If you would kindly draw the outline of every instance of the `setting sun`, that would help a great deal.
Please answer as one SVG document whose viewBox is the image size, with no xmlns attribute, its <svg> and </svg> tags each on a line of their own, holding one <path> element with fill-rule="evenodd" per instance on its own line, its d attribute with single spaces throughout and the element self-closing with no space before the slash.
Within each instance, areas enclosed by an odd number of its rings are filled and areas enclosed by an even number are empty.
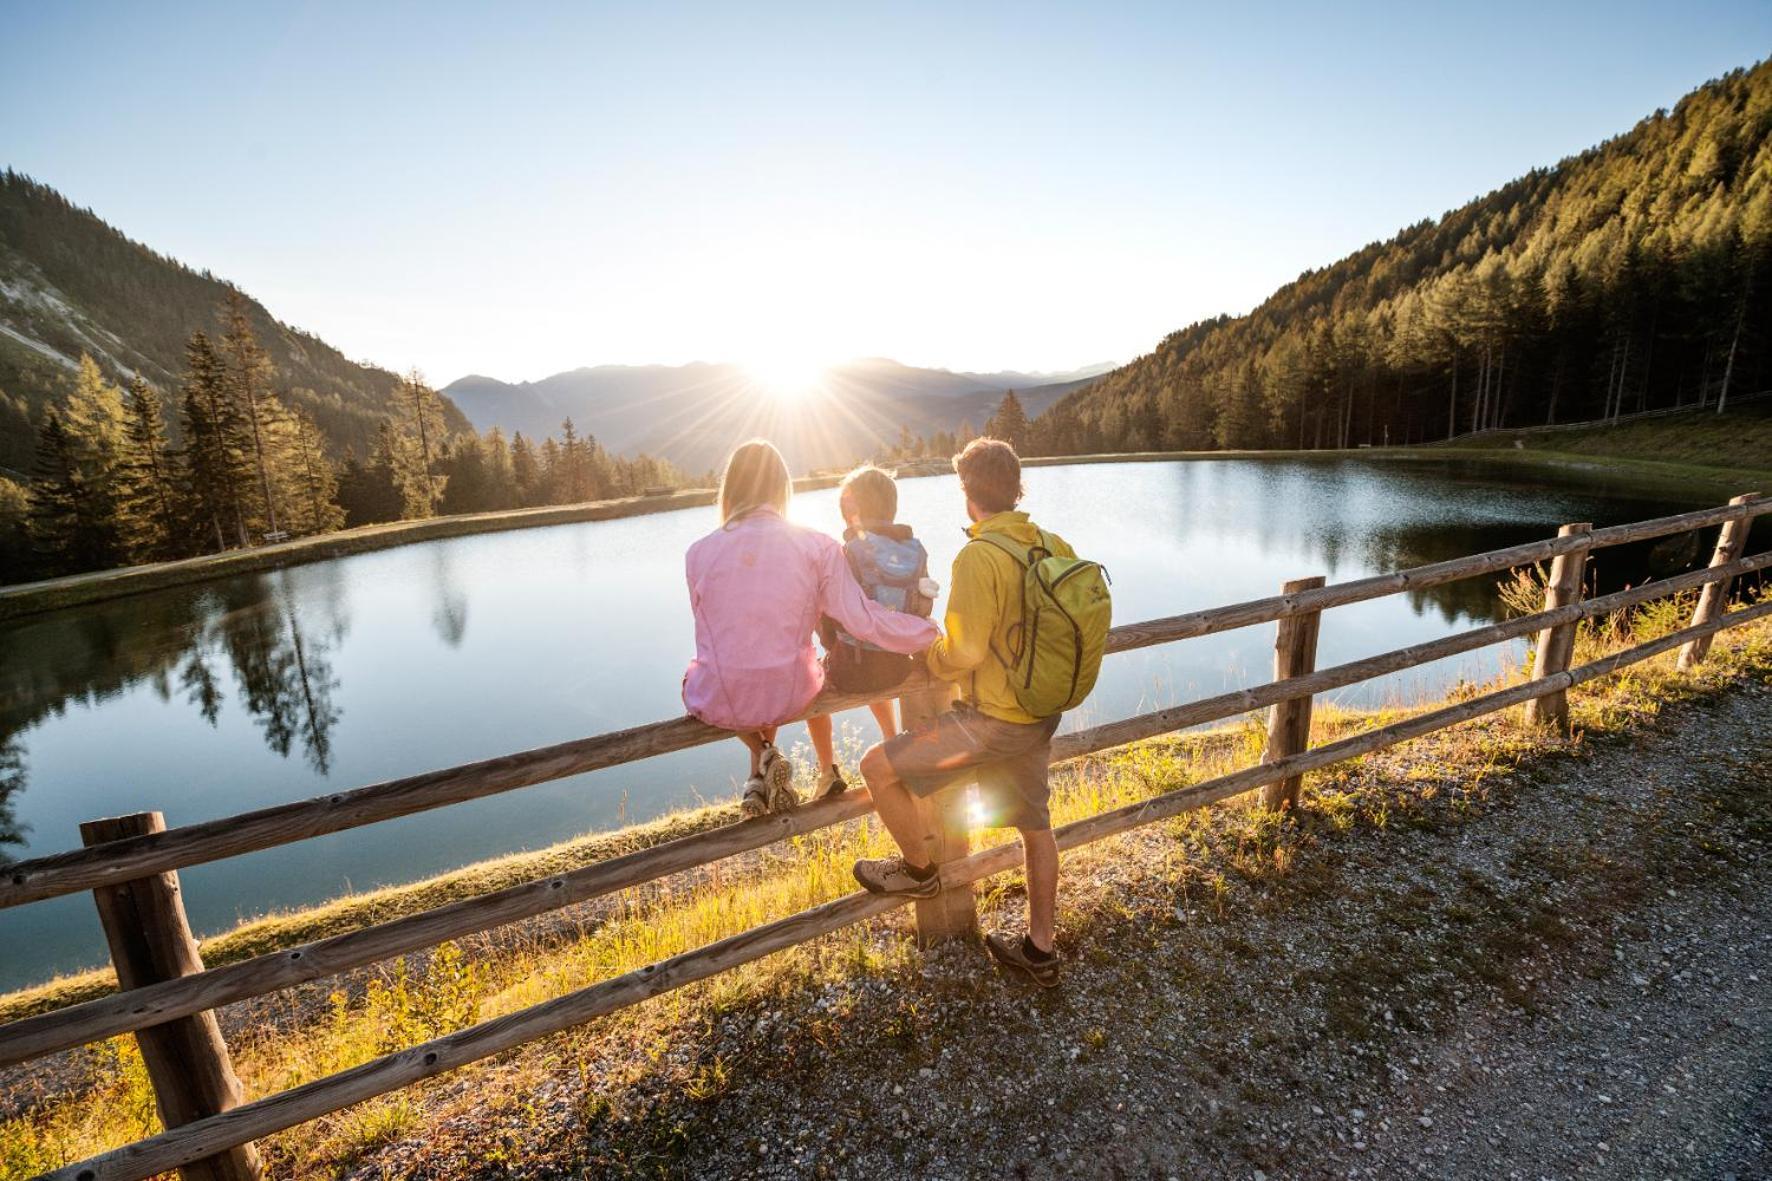
<svg viewBox="0 0 1772 1181">
<path fill-rule="evenodd" d="M 751 381 L 765 394 L 778 402 L 793 403 L 799 402 L 823 387 L 827 379 L 829 367 L 826 363 L 790 354 L 758 358 L 745 363 L 745 370 Z"/>
</svg>

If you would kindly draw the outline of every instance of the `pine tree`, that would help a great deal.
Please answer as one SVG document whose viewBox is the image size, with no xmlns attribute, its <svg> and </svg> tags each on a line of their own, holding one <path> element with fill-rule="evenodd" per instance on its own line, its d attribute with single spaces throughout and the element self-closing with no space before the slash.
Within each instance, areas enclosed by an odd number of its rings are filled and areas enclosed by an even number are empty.
<svg viewBox="0 0 1772 1181">
<path fill-rule="evenodd" d="M 401 380 L 400 395 L 405 430 L 409 437 L 408 448 L 412 453 L 405 463 L 402 486 L 407 505 L 406 517 L 411 518 L 427 518 L 435 515 L 443 499 L 447 479 L 437 471 L 436 461 L 443 443 L 445 432 L 441 400 L 417 369 L 413 369 Z"/>
<path fill-rule="evenodd" d="M 985 431 L 987 436 L 1007 441 L 1019 450 L 1025 445 L 1028 432 L 1028 421 L 1024 408 L 1013 390 L 1005 392 L 996 410 L 987 421 Z"/>
<path fill-rule="evenodd" d="M 284 422 L 289 439 L 286 446 L 289 514 L 288 529 L 297 535 L 310 535 L 331 532 L 343 526 L 345 514 L 339 503 L 339 485 L 338 474 L 324 453 L 324 441 L 317 425 L 308 414 L 292 411 Z"/>
<path fill-rule="evenodd" d="M 28 578 L 33 565 L 31 538 L 31 498 L 25 486 L 0 476 L 0 584 L 22 581 Z"/>
<path fill-rule="evenodd" d="M 441 508 L 444 514 L 481 512 L 491 507 L 492 491 L 489 481 L 484 447 L 476 435 L 468 433 L 458 437 L 443 463 L 447 478 L 446 489 Z"/>
<path fill-rule="evenodd" d="M 344 514 L 346 527 L 400 520 L 402 501 L 394 476 L 392 458 L 389 451 L 392 426 L 385 419 L 368 463 L 359 462 L 354 453 L 347 453 L 339 478 L 338 499 Z"/>
<path fill-rule="evenodd" d="M 178 490 L 174 476 L 174 467 L 167 440 L 163 404 L 157 392 L 137 373 L 128 388 L 119 503 L 125 526 L 130 555 L 137 560 L 158 560 L 176 556 L 183 549 L 177 505 Z"/>
<path fill-rule="evenodd" d="M 514 433 L 511 449 L 512 486 L 516 504 L 521 507 L 529 507 L 540 503 L 542 476 L 534 448 L 519 430 Z"/>
<path fill-rule="evenodd" d="M 553 437 L 549 436 L 541 444 L 539 455 L 539 484 L 540 492 L 537 503 L 552 504 L 561 503 L 563 499 L 563 484 L 564 472 L 561 448 Z"/>
<path fill-rule="evenodd" d="M 488 486 L 488 507 L 494 509 L 509 509 L 518 503 L 514 485 L 513 459 L 511 449 L 499 427 L 493 426 L 484 440 L 485 462 Z"/>
<path fill-rule="evenodd" d="M 178 457 L 183 504 L 181 516 L 192 524 L 187 528 L 212 540 L 217 551 L 227 548 L 230 534 L 241 547 L 249 544 L 247 509 L 251 477 L 250 462 L 241 445 L 244 429 L 235 404 L 227 394 L 224 365 L 205 334 L 198 330 L 190 336 L 186 351 L 186 370 L 181 387 L 181 420 L 184 442 Z"/>
<path fill-rule="evenodd" d="M 589 474 L 585 442 L 579 439 L 572 420 L 569 416 L 562 422 L 562 436 L 557 463 L 559 471 L 556 480 L 557 493 L 564 503 L 579 503 L 590 499 Z"/>
<path fill-rule="evenodd" d="M 220 351 L 225 367 L 225 388 L 246 428 L 261 498 L 259 509 L 267 532 L 281 532 L 277 501 L 273 488 L 272 470 L 276 463 L 274 431 L 283 409 L 270 388 L 271 370 L 269 359 L 252 329 L 246 299 L 237 289 L 230 288 L 222 310 L 223 332 Z"/>
<path fill-rule="evenodd" d="M 82 442 L 66 427 L 60 415 L 52 408 L 46 411 L 38 433 L 36 462 L 29 491 L 32 541 L 39 569 L 49 573 L 80 572 L 119 566 L 125 554 L 111 490 L 91 482 L 85 472 Z"/>
<path fill-rule="evenodd" d="M 61 426 L 78 442 L 82 455 L 83 474 L 90 483 L 108 483 L 114 479 L 124 446 L 127 422 L 122 391 L 106 380 L 91 356 L 82 353 L 77 369 L 74 388 L 68 398 Z"/>
<path fill-rule="evenodd" d="M 127 553 L 120 497 L 124 489 L 122 469 L 126 427 L 121 391 L 107 381 L 90 357 L 83 355 L 76 373 L 75 385 L 62 412 L 46 415 L 39 432 L 38 472 L 47 483 L 33 510 L 34 547 L 44 568 L 81 571 L 120 565 Z"/>
</svg>

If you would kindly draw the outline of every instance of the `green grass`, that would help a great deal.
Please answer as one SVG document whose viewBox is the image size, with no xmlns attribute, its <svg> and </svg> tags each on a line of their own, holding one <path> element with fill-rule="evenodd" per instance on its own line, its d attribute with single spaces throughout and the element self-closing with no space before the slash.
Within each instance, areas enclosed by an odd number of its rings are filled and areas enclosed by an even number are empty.
<svg viewBox="0 0 1772 1181">
<path fill-rule="evenodd" d="M 561 873 L 732 822 L 733 807 L 721 803 L 672 813 L 649 822 L 603 833 L 590 833 L 548 848 L 505 856 L 411 883 L 347 895 L 318 906 L 265 915 L 201 942 L 205 966 L 216 967 L 437 907 L 444 904 Z M 115 974 L 106 968 L 66 975 L 39 985 L 0 995 L 0 1022 L 11 1021 L 114 992 Z"/>
<path fill-rule="evenodd" d="M 1644 472 L 1710 484 L 1731 472 L 1734 491 L 1772 491 L 1772 402 L 1749 403 L 1721 416 L 1708 409 L 1640 421 L 1551 432 L 1493 431 L 1452 445 L 1444 450 L 1496 450 L 1514 453 L 1527 462 L 1586 460 L 1633 460 L 1647 465 Z"/>
</svg>

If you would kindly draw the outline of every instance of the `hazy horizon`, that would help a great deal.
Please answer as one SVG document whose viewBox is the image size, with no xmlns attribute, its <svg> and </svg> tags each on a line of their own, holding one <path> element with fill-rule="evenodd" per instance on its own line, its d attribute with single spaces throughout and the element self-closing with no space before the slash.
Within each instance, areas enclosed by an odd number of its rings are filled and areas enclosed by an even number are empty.
<svg viewBox="0 0 1772 1181">
<path fill-rule="evenodd" d="M 148 246 L 235 282 L 279 316 L 363 360 L 395 370 L 418 366 L 439 386 L 471 373 L 518 383 L 581 367 L 724 360 L 770 370 L 869 356 L 960 372 L 1047 371 L 1134 358 L 1189 321 L 1246 311 L 1295 276 L 1608 138 L 1772 45 L 1772 8 L 1735 1 L 1684 8 L 1500 6 L 1474 27 L 1451 12 L 1203 8 L 843 10 L 669 6 L 636 11 L 530 8 L 526 21 L 465 6 L 305 6 L 298 10 L 74 4 L 13 9 L 0 63 L 8 165 L 42 180 Z"/>
</svg>

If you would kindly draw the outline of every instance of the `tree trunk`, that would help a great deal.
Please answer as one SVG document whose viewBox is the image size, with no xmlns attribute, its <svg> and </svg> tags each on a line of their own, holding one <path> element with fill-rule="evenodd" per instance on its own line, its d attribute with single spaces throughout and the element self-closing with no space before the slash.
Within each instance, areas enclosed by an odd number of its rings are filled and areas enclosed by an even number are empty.
<svg viewBox="0 0 1772 1181">
<path fill-rule="evenodd" d="M 1733 373 L 1740 338 L 1745 321 L 1752 276 L 1750 269 L 1738 307 L 1738 314 L 1727 357 L 1716 411 L 1719 415 L 1724 411 Z"/>
<path fill-rule="evenodd" d="M 1448 420 L 1448 441 L 1456 437 L 1457 413 L 1458 361 L 1455 351 L 1452 360 L 1452 373 Z"/>
<path fill-rule="evenodd" d="M 1566 364 L 1565 353 L 1559 349 L 1553 372 L 1547 408 L 1546 425 L 1554 425 L 1556 421 L 1556 412 Z"/>
</svg>

